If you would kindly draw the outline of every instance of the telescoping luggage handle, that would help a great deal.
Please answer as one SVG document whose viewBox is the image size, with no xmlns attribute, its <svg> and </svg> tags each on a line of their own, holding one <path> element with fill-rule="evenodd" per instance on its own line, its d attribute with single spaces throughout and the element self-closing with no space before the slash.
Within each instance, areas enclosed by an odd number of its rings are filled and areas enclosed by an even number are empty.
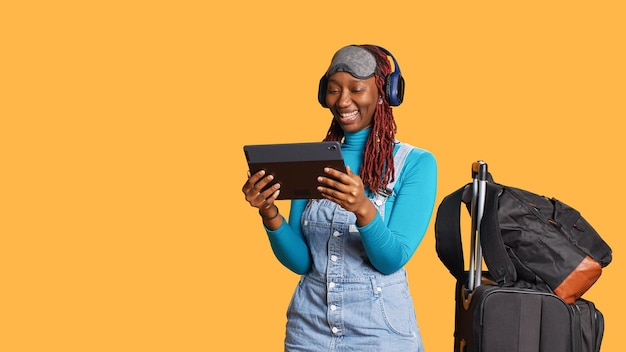
<svg viewBox="0 0 626 352">
<path fill-rule="evenodd" d="M 476 287 L 480 286 L 482 278 L 482 251 L 480 243 L 481 227 L 481 223 L 484 212 L 486 195 L 486 186 L 488 174 L 487 164 L 480 160 L 472 164 L 472 195 L 470 208 L 471 220 L 470 258 L 468 284 L 467 290 L 470 294 Z"/>
</svg>

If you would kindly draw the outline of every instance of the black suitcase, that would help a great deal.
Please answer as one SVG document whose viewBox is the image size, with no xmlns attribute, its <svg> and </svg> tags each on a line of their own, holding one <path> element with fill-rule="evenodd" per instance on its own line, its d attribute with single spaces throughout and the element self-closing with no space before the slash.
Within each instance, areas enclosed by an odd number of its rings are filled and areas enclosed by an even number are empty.
<svg viewBox="0 0 626 352">
<path fill-rule="evenodd" d="M 581 299 L 569 305 L 554 294 L 536 291 L 529 289 L 509 287 L 500 287 L 490 284 L 482 284 L 472 292 L 468 292 L 466 286 L 458 283 L 457 287 L 455 317 L 454 352 L 599 352 L 604 328 L 603 316 L 591 302 Z"/>
<path fill-rule="evenodd" d="M 461 277 L 457 277 L 455 298 L 456 302 L 455 311 L 454 352 L 599 352 L 604 330 L 604 320 L 602 314 L 591 301 L 580 299 L 572 304 L 568 304 L 557 296 L 549 292 L 541 292 L 531 288 L 519 287 L 500 287 L 489 281 L 489 274 L 482 274 L 482 250 L 480 246 L 480 223 L 483 213 L 485 198 L 485 184 L 487 180 L 487 165 L 481 161 L 472 164 L 471 202 L 467 201 L 471 216 L 471 230 L 469 270 Z M 451 253 L 443 254 L 446 245 L 444 239 L 437 237 L 437 249 L 442 260 Z M 438 231 L 437 223 L 446 219 L 440 219 L 438 214 L 434 231 Z"/>
</svg>

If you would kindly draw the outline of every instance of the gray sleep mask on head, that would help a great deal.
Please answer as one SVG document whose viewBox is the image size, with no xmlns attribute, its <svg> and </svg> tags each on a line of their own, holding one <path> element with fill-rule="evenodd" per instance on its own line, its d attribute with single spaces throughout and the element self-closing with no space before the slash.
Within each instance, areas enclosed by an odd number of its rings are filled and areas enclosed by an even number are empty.
<svg viewBox="0 0 626 352">
<path fill-rule="evenodd" d="M 325 75 L 327 77 L 337 72 L 347 72 L 356 78 L 361 79 L 366 79 L 372 77 L 376 71 L 377 63 L 372 53 L 362 47 L 355 45 L 351 45 L 343 48 L 336 52 Z"/>
</svg>

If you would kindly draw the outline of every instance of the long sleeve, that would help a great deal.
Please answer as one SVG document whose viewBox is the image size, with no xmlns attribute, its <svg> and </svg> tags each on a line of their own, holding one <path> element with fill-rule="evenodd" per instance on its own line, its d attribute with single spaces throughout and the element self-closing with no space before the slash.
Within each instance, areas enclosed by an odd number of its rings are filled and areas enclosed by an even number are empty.
<svg viewBox="0 0 626 352">
<path fill-rule="evenodd" d="M 425 235 L 433 212 L 437 185 L 437 164 L 433 154 L 423 149 L 414 148 L 407 157 L 402 170 L 394 187 L 394 193 L 385 203 L 385 221 L 379 214 L 367 225 L 359 228 L 366 253 L 373 266 L 379 271 L 385 274 L 395 272 L 408 262 Z M 305 274 L 312 266 L 311 253 L 301 229 L 300 219 L 309 200 L 292 200 L 288 221 L 284 221 L 280 227 L 273 231 L 266 229 L 272 249 L 276 257 L 285 267 L 298 274 Z M 365 143 L 369 131 L 366 130 L 351 134 L 347 134 L 342 149 L 345 162 L 356 173 L 360 171 Z"/>
<path fill-rule="evenodd" d="M 385 222 L 379 215 L 367 225 L 359 228 L 366 253 L 373 266 L 382 273 L 389 274 L 399 269 L 407 263 L 424 237 L 432 216 L 436 194 L 437 182 L 437 166 L 435 158 L 430 152 L 420 149 L 413 149 L 408 157 L 399 179 L 394 188 L 395 196 L 390 197 L 385 204 Z"/>
<path fill-rule="evenodd" d="M 297 274 L 303 274 L 309 271 L 311 264 L 311 257 L 309 249 L 301 230 L 300 223 L 300 219 L 308 200 L 292 200 L 288 221 L 283 221 L 283 224 L 277 229 L 273 231 L 266 229 L 270 242 L 273 251 L 278 260 L 286 267 Z"/>
</svg>

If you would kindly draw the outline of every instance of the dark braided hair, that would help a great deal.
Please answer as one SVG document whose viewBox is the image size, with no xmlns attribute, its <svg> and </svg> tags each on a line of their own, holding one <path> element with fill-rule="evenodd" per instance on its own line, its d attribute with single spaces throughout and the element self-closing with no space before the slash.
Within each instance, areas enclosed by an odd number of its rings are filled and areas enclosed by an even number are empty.
<svg viewBox="0 0 626 352">
<path fill-rule="evenodd" d="M 359 45 L 374 55 L 377 63 L 377 67 L 375 75 L 375 82 L 379 93 L 383 98 L 383 104 L 377 104 L 372 123 L 371 131 L 366 142 L 364 154 L 364 161 L 359 174 L 366 188 L 373 192 L 385 187 L 394 179 L 394 173 L 393 152 L 395 145 L 395 135 L 397 127 L 393 116 L 392 109 L 385 97 L 384 90 L 385 77 L 391 72 L 391 66 L 387 54 L 381 51 L 377 46 L 371 45 Z M 344 132 L 333 118 L 326 137 L 324 141 L 341 141 L 344 137 Z"/>
</svg>

